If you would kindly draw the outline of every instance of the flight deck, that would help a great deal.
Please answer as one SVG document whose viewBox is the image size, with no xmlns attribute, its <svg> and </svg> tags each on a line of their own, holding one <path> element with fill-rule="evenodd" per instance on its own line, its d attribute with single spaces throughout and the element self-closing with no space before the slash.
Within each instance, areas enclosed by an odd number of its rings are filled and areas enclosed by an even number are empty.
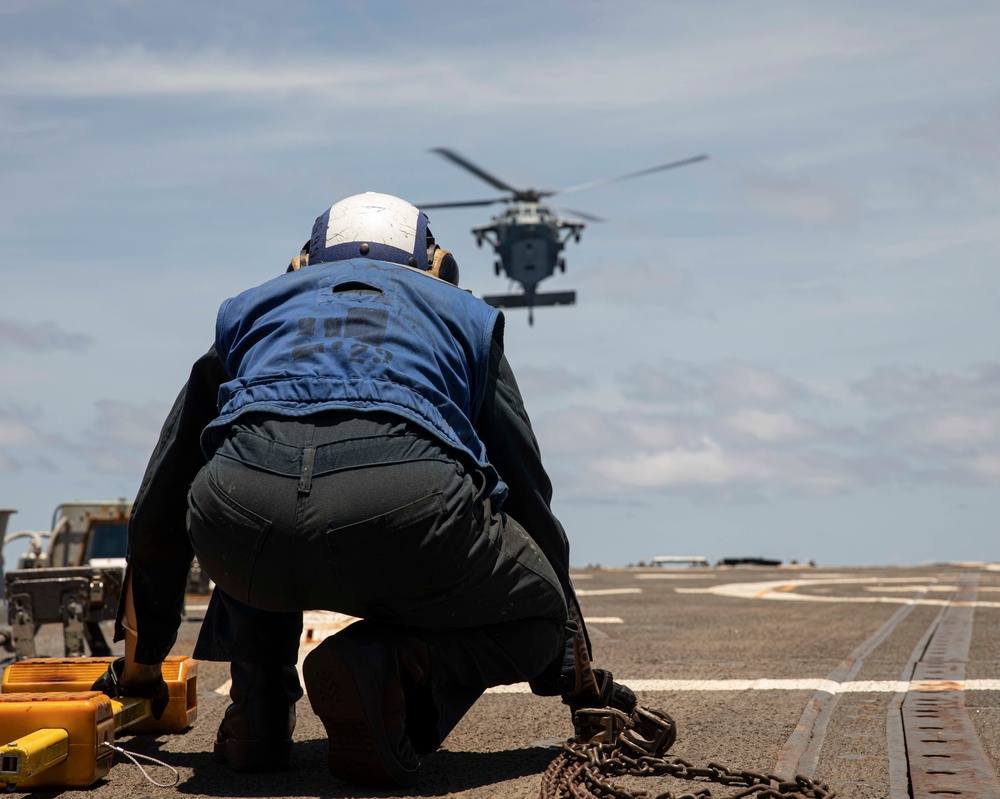
<svg viewBox="0 0 1000 799">
<path fill-rule="evenodd" d="M 635 689 L 641 705 L 664 709 L 677 722 L 677 740 L 665 757 L 679 757 L 699 767 L 712 762 L 732 772 L 762 773 L 792 779 L 797 773 L 819 781 L 842 799 L 908 799 L 912 797 L 1000 798 L 1000 566 L 985 564 L 938 564 L 918 567 L 857 568 L 668 566 L 574 570 L 573 576 L 593 642 L 595 663 Z M 213 761 L 212 742 L 228 700 L 228 667 L 224 664 L 198 663 L 198 720 L 184 735 L 123 735 L 120 747 L 166 761 L 180 773 L 176 788 L 153 787 L 130 761 L 117 757 L 109 775 L 85 791 L 63 790 L 59 796 L 110 799 L 180 793 L 196 797 L 362 797 L 400 794 L 354 787 L 327 774 L 325 730 L 305 700 L 298 704 L 293 771 L 279 774 L 237 775 Z M 573 729 L 560 699 L 533 697 L 522 684 L 490 690 L 427 762 L 412 795 L 443 797 L 539 797 L 544 773 Z M 709 781 L 625 775 L 611 782 L 624 793 L 682 794 L 708 788 L 712 797 L 734 796 L 741 789 Z M 336 614 L 307 613 L 301 655 L 351 620 Z M 206 603 L 192 599 L 173 655 L 190 655 Z M 62 630 L 39 631 L 38 653 L 61 654 Z M 146 766 L 153 778 L 165 776 L 161 768 Z"/>
</svg>

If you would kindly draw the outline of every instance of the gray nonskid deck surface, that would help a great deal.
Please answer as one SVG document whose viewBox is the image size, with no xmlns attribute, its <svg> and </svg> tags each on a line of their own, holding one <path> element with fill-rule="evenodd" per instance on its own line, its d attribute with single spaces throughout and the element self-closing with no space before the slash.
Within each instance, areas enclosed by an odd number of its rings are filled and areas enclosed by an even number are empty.
<svg viewBox="0 0 1000 799">
<path fill-rule="evenodd" d="M 596 663 L 636 689 L 642 704 L 665 708 L 677 721 L 680 735 L 671 753 L 701 765 L 713 760 L 734 769 L 783 774 L 796 771 L 826 781 L 842 798 L 903 799 L 909 796 L 911 776 L 920 796 L 920 758 L 953 762 L 958 773 L 978 762 L 987 770 L 965 781 L 962 797 L 989 797 L 1000 760 L 1000 570 L 984 565 L 935 565 L 916 568 L 637 568 L 576 571 L 574 578 L 592 634 Z M 197 797 L 364 797 L 396 794 L 355 788 L 328 775 L 324 729 L 305 700 L 299 703 L 295 743 L 295 771 L 274 775 L 237 775 L 212 761 L 214 734 L 226 705 L 226 665 L 199 663 L 199 720 L 185 735 L 120 737 L 120 746 L 162 759 L 181 772 L 177 788 L 158 788 L 146 782 L 136 767 L 119 756 L 109 776 L 86 791 L 61 791 L 59 796 L 102 798 L 162 796 L 175 792 Z M 521 685 L 487 693 L 425 766 L 414 795 L 442 797 L 537 797 L 542 773 L 557 752 L 553 745 L 572 733 L 568 712 L 557 698 L 535 698 Z M 905 728 L 925 707 L 945 708 L 950 700 L 966 720 L 964 741 L 948 743 L 926 729 L 922 752 Z M 662 779 L 623 778 L 622 785 L 652 793 L 701 787 Z M 187 615 L 174 654 L 190 653 L 202 616 L 195 606 Z M 58 630 L 43 631 L 38 649 L 58 655 Z M 712 795 L 725 796 L 736 791 L 715 785 Z M 162 781 L 171 775 L 153 767 L 149 773 Z M 907 723 L 906 702 L 916 709 Z M 920 721 L 921 729 L 942 725 Z"/>
</svg>

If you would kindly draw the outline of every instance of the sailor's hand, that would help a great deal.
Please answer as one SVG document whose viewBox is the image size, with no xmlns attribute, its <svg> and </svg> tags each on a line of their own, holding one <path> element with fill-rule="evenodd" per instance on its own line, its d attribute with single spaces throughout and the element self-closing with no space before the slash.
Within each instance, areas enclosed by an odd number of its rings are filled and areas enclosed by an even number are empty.
<svg viewBox="0 0 1000 799">
<path fill-rule="evenodd" d="M 130 697 L 150 700 L 153 719 L 160 719 L 169 702 L 169 689 L 160 672 L 160 666 L 146 666 L 135 664 L 135 670 L 141 673 L 125 680 L 126 661 L 124 657 L 119 657 L 110 663 L 106 672 L 93 683 L 91 690 L 99 691 L 112 698 Z"/>
</svg>

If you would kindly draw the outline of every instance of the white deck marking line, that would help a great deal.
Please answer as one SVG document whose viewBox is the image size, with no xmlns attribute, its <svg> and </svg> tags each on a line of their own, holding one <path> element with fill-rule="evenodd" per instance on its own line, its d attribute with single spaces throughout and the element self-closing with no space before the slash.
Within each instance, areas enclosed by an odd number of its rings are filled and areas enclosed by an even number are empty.
<svg viewBox="0 0 1000 799">
<path fill-rule="evenodd" d="M 644 591 L 640 588 L 622 588 L 620 589 L 585 589 L 576 591 L 577 596 L 606 596 L 613 595 L 638 594 Z"/>
<path fill-rule="evenodd" d="M 878 693 L 892 693 L 914 691 L 924 692 L 937 690 L 1000 691 L 1000 679 L 972 679 L 959 682 L 941 681 L 901 681 L 897 680 L 837 682 L 820 678 L 789 679 L 671 680 L 627 678 L 621 681 L 637 692 L 685 693 L 690 692 L 800 691 L 820 691 L 832 694 Z M 530 694 L 530 687 L 526 682 L 510 685 L 497 686 L 486 690 L 491 694 Z M 228 681 L 215 689 L 215 693 L 227 695 L 232 681 Z"/>
<path fill-rule="evenodd" d="M 836 603 L 897 604 L 912 604 L 941 607 L 954 605 L 965 606 L 962 602 L 924 597 L 910 598 L 895 596 L 826 596 L 796 593 L 795 588 L 828 585 L 863 585 L 876 584 L 873 590 L 878 590 L 878 583 L 901 583 L 913 585 L 914 591 L 932 587 L 938 580 L 930 580 L 918 588 L 913 577 L 883 578 L 865 578 L 857 577 L 832 579 L 793 579 L 747 583 L 731 583 L 701 588 L 673 588 L 677 593 L 700 593 L 746 599 L 756 599 Z M 1000 602 L 976 600 L 966 606 L 980 608 L 1000 608 Z M 895 588 L 886 586 L 886 591 Z"/>
<path fill-rule="evenodd" d="M 959 682 L 941 681 L 903 681 L 895 680 L 838 682 L 820 678 L 791 679 L 711 680 L 677 680 L 631 679 L 626 678 L 621 681 L 637 692 L 662 692 L 671 693 L 696 692 L 794 691 L 818 691 L 832 694 L 877 693 L 891 693 L 913 691 L 955 690 L 974 691 L 1000 691 L 1000 679 L 976 679 Z M 487 693 L 506 694 L 531 693 L 527 682 L 489 688 Z"/>
<path fill-rule="evenodd" d="M 772 592 L 785 591 L 804 586 L 898 583 L 916 584 L 920 582 L 911 577 L 888 578 L 868 577 L 845 577 L 841 578 L 789 578 L 780 580 L 736 583 L 725 583 L 704 588 L 675 588 L 678 593 L 709 593 L 722 596 L 732 596 L 742 598 L 756 598 Z M 921 588 L 928 583 L 937 583 L 936 578 L 920 583 Z"/>
<path fill-rule="evenodd" d="M 914 591 L 919 587 L 930 592 L 949 593 L 953 593 L 959 590 L 959 586 L 943 584 L 921 587 L 915 583 L 911 585 L 887 586 L 866 586 L 865 590 L 873 592 L 877 591 L 892 592 L 899 592 Z M 981 586 L 977 589 L 979 593 L 985 592 L 1000 593 L 1000 586 Z"/>
<path fill-rule="evenodd" d="M 605 617 L 585 617 L 585 624 L 620 624 L 624 623 L 622 618 L 611 616 Z"/>
<path fill-rule="evenodd" d="M 664 568 L 655 572 L 643 572 L 635 574 L 635 579 L 639 580 L 650 579 L 696 579 L 719 578 L 720 572 L 709 569 L 680 569 L 672 571 Z M 800 581 L 830 580 L 840 578 L 849 578 L 849 575 L 841 573 L 827 573 L 820 577 L 810 574 L 790 574 L 781 582 Z M 910 577 L 890 577 L 881 579 L 882 582 L 895 581 L 916 582 L 918 578 Z"/>
</svg>

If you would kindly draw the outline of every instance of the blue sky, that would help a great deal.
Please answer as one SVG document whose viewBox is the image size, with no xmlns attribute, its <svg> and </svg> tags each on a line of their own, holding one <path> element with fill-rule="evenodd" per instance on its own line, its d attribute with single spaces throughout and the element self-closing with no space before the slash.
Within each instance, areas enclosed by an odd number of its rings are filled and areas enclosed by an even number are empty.
<svg viewBox="0 0 1000 799">
<path fill-rule="evenodd" d="M 523 311 L 508 311 L 507 347 L 555 485 L 554 505 L 572 540 L 574 564 L 623 565 L 657 555 L 765 556 L 835 565 L 995 559 L 1000 477 L 1000 273 L 1000 8 L 989 2 L 702 2 L 548 3 L 340 2 L 57 2 L 8 0 L 0 5 L 0 446 L 0 505 L 18 509 L 7 530 L 46 529 L 58 501 L 133 496 L 163 419 L 193 361 L 210 343 L 220 301 L 281 272 L 325 207 L 350 194 L 373 189 L 425 203 L 494 196 L 492 188 L 428 151 L 449 146 L 515 186 L 556 189 L 707 152 L 703 163 L 571 195 L 566 204 L 604 218 L 567 249 L 567 270 L 541 289 L 578 291 L 577 307 L 540 310 L 531 329 Z M 492 214 L 483 208 L 430 212 L 433 233 L 459 258 L 464 285 L 479 295 L 508 290 L 468 231 Z"/>
</svg>

